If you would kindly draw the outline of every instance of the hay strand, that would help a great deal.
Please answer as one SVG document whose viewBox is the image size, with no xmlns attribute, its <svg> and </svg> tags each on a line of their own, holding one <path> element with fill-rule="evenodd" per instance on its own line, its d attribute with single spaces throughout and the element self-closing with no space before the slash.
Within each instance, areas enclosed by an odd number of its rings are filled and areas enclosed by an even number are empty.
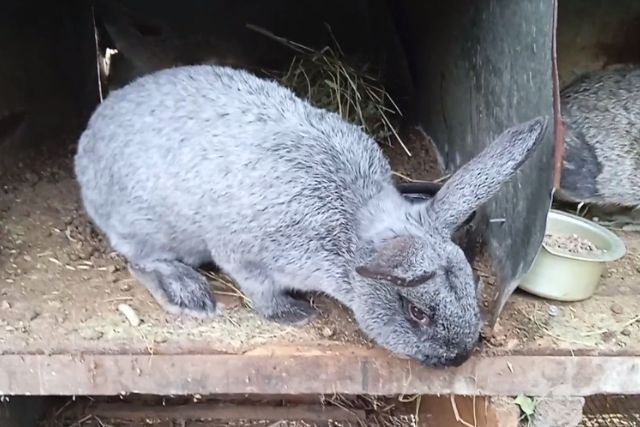
<svg viewBox="0 0 640 427">
<path fill-rule="evenodd" d="M 474 399 L 474 403 L 473 401 L 474 409 L 473 407 L 474 413 L 474 418 L 475 424 L 471 424 L 464 420 L 460 415 L 454 395 L 450 395 L 450 400 L 456 421 L 466 427 L 477 427 L 477 421 L 475 420 L 476 416 L 475 409 L 475 396 Z"/>
<path fill-rule="evenodd" d="M 391 145 L 398 142 L 408 156 L 412 155 L 397 131 L 395 120 L 403 115 L 397 104 L 386 91 L 375 75 L 371 73 L 368 66 L 349 61 L 328 24 L 327 29 L 332 41 L 331 45 L 318 50 L 277 35 L 266 29 L 247 23 L 248 28 L 289 48 L 296 53 L 286 73 L 271 72 L 270 74 L 301 97 L 318 107 L 335 112 L 348 121 L 361 127 L 377 141 Z"/>
<path fill-rule="evenodd" d="M 240 299 L 247 308 L 252 308 L 252 301 L 245 295 L 241 291 L 234 281 L 224 273 L 205 270 L 201 270 L 201 273 L 205 275 L 211 282 L 213 286 L 215 294 L 236 297 Z"/>
</svg>

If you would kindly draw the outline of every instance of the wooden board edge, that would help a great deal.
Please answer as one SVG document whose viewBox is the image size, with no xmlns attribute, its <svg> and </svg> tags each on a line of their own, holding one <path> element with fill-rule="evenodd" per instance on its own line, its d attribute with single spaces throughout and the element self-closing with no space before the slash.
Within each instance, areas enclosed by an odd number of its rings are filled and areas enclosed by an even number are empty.
<svg viewBox="0 0 640 427">
<path fill-rule="evenodd" d="M 508 356 L 472 359 L 459 368 L 438 370 L 421 367 L 412 361 L 388 357 L 345 356 L 326 355 L 122 355 L 0 355 L 0 395 L 95 395 L 142 394 L 168 395 L 211 394 L 361 394 L 384 395 L 413 394 L 442 394 L 508 396 L 523 394 L 538 396 L 580 396 L 611 393 L 640 394 L 640 357 L 552 356 Z"/>
</svg>

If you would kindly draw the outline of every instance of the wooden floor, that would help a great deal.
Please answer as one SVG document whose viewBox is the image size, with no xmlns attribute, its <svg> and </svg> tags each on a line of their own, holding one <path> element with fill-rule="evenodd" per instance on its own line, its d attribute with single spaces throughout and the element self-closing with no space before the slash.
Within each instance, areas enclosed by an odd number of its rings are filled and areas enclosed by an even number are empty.
<svg viewBox="0 0 640 427">
<path fill-rule="evenodd" d="M 458 369 L 432 370 L 393 356 L 369 343 L 359 332 L 348 312 L 324 298 L 316 301 L 320 316 L 304 327 L 287 327 L 264 321 L 244 305 L 234 289 L 217 282 L 218 296 L 228 307 L 223 315 L 211 321 L 178 318 L 164 314 L 141 286 L 130 278 L 122 262 L 93 230 L 79 205 L 77 189 L 67 165 L 38 175 L 28 174 L 8 184 L 0 201 L 0 394 L 113 394 L 135 392 L 158 394 L 207 393 L 420 393 L 578 395 L 608 392 L 640 394 L 640 239 L 638 233 L 620 233 L 627 245 L 628 256 L 611 265 L 595 297 L 579 304 L 556 304 L 557 315 L 548 302 L 519 292 L 510 300 L 491 338 L 482 344 L 473 359 Z M 126 303 L 142 321 L 134 327 L 117 307 Z"/>
</svg>

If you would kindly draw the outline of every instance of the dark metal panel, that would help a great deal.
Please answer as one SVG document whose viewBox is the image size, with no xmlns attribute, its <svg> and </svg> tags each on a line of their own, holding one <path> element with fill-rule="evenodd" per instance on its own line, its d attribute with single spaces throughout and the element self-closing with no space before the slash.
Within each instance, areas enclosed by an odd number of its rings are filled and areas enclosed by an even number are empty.
<svg viewBox="0 0 640 427">
<path fill-rule="evenodd" d="M 64 147 L 78 135 L 98 101 L 97 67 L 94 35 L 90 3 L 82 0 L 73 0 L 62 2 L 44 2 L 32 0 L 10 0 L 0 2 L 0 174 L 24 161 L 34 149 Z"/>
<path fill-rule="evenodd" d="M 470 159 L 509 126 L 543 115 L 553 118 L 552 38 L 555 4 L 553 0 L 480 0 L 454 0 L 447 2 L 423 2 L 407 0 L 394 9 L 409 54 L 411 70 L 417 89 L 417 109 L 425 129 L 434 139 L 443 158 L 447 171 L 454 171 Z M 493 308 L 494 320 L 521 277 L 530 268 L 542 241 L 547 213 L 550 206 L 552 185 L 553 127 L 549 126 L 544 144 L 492 201 L 480 211 L 478 217 L 493 220 L 486 223 L 487 244 L 497 277 L 498 301 Z"/>
</svg>

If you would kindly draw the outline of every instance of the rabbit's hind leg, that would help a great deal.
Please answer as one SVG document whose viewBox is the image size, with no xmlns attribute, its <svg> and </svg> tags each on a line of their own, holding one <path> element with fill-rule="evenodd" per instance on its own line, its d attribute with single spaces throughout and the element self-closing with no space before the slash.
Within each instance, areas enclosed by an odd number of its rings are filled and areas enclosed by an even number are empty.
<svg viewBox="0 0 640 427">
<path fill-rule="evenodd" d="M 222 304 L 217 304 L 205 277 L 189 266 L 177 260 L 145 260 L 147 261 L 129 262 L 129 270 L 133 276 L 145 286 L 155 299 L 167 312 L 177 315 L 188 315 L 201 318 L 211 317 L 222 310 Z"/>
<path fill-rule="evenodd" d="M 251 301 L 252 308 L 259 314 L 268 320 L 288 324 L 298 324 L 305 323 L 315 317 L 316 311 L 308 301 L 303 300 L 292 297 L 287 291 L 276 283 L 267 268 L 258 263 L 250 262 L 243 263 L 224 270 L 237 282 L 243 292 Z"/>
</svg>

